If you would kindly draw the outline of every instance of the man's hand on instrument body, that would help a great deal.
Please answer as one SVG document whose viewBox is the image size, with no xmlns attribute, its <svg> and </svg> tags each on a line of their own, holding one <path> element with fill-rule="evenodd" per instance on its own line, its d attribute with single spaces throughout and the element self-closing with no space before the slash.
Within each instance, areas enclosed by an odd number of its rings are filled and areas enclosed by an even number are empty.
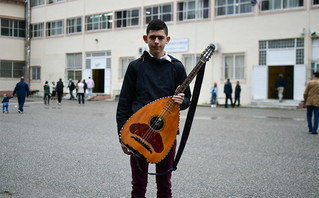
<svg viewBox="0 0 319 198">
<path fill-rule="evenodd" d="M 132 154 L 123 143 L 121 143 L 121 147 L 124 153 L 128 155 L 131 155 Z"/>
</svg>

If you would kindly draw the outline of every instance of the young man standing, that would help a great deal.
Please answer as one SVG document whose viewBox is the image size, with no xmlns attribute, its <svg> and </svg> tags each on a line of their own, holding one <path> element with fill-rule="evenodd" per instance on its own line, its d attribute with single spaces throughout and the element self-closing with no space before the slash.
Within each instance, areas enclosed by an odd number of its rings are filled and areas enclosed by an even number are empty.
<svg viewBox="0 0 319 198">
<path fill-rule="evenodd" d="M 145 51 L 141 57 L 129 64 L 124 79 L 119 99 L 116 116 L 119 136 L 121 129 L 127 120 L 136 112 L 141 108 L 154 100 L 168 96 L 173 96 L 172 99 L 179 105 L 181 110 L 185 109 L 189 106 L 191 94 L 188 87 L 185 92 L 174 96 L 176 88 L 183 83 L 187 76 L 184 67 L 180 61 L 169 55 L 164 51 L 165 46 L 169 43 L 170 39 L 167 27 L 165 23 L 159 19 L 155 19 L 149 23 L 146 33 L 143 37 L 144 42 L 148 45 L 150 51 Z M 130 159 L 132 175 L 132 188 L 131 197 L 145 197 L 147 183 L 147 179 L 148 163 L 144 160 L 133 156 L 125 146 L 121 144 L 122 149 L 125 154 L 131 155 Z M 156 176 L 157 190 L 157 197 L 165 198 L 172 197 L 171 186 L 171 173 Z M 163 160 L 156 164 L 156 172 L 160 173 L 172 168 L 174 160 L 176 145 L 176 141 L 168 154 Z M 135 160 L 138 160 L 143 172 L 139 170 Z"/>
</svg>

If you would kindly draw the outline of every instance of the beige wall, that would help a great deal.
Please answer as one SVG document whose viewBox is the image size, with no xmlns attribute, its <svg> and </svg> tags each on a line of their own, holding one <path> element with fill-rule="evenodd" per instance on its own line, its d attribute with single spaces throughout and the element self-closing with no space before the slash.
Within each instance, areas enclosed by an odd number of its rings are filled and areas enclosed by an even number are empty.
<svg viewBox="0 0 319 198">
<path fill-rule="evenodd" d="M 7 37 L 0 36 L 0 60 L 7 60 L 24 61 L 24 40 L 23 38 L 19 38 Z M 8 3 L 0 2 L 0 17 L 3 18 L 15 19 L 20 20 L 24 20 L 24 5 L 13 3 Z M 20 79 L 14 79 L 0 78 L 0 90 L 13 90 L 16 84 L 19 80 Z"/>
<path fill-rule="evenodd" d="M 219 92 L 219 99 L 222 104 L 224 101 L 223 87 L 225 82 L 223 71 L 223 54 L 242 53 L 245 55 L 245 78 L 240 81 L 242 87 L 241 104 L 249 104 L 252 98 L 251 72 L 253 66 L 258 65 L 259 55 L 259 40 L 269 40 L 305 37 L 305 65 L 307 65 L 307 74 L 309 79 L 310 74 L 311 52 L 311 38 L 308 32 L 312 29 L 319 33 L 319 8 L 312 9 L 308 1 L 304 1 L 307 2 L 305 8 L 299 9 L 291 9 L 287 11 L 271 12 L 266 12 L 260 13 L 257 6 L 254 7 L 254 12 L 246 15 L 241 15 L 222 17 L 214 17 L 215 10 L 213 5 L 211 12 L 212 17 L 207 20 L 201 20 L 186 22 L 177 22 L 176 17 L 176 13 L 174 11 L 174 21 L 168 24 L 170 36 L 174 39 L 189 38 L 189 51 L 184 53 L 172 53 L 174 57 L 181 59 L 183 54 L 191 54 L 195 53 L 200 54 L 206 47 L 209 43 L 217 43 L 219 48 L 207 64 L 201 93 L 199 103 L 209 103 L 211 95 L 208 90 L 214 82 L 218 82 Z M 108 30 L 93 32 L 84 32 L 85 26 L 83 25 L 81 34 L 71 35 L 64 34 L 63 36 L 48 38 L 32 39 L 31 46 L 31 66 L 41 66 L 41 81 L 31 81 L 32 88 L 42 90 L 43 81 L 57 81 L 59 77 L 66 81 L 66 76 L 65 69 L 67 53 L 76 53 L 81 52 L 83 56 L 83 70 L 85 67 L 85 53 L 99 51 L 111 51 L 112 55 L 111 93 L 121 88 L 122 79 L 119 78 L 119 63 L 120 57 L 139 57 L 138 49 L 146 46 L 142 39 L 146 27 L 143 24 L 138 27 Z M 115 1 L 111 3 L 103 0 L 69 0 L 65 2 L 43 6 L 32 7 L 32 23 L 46 22 L 64 19 L 65 23 L 67 18 L 83 16 L 83 24 L 86 15 L 123 10 L 133 8 L 141 8 L 141 13 L 143 6 L 162 4 L 170 1 L 163 1 L 151 0 L 145 1 L 141 0 L 131 1 L 126 1 L 124 5 Z M 305 34 L 301 36 L 300 32 L 305 27 Z M 174 1 L 174 9 L 175 11 L 178 3 Z M 12 53 L 7 52 L 6 56 L 12 56 Z M 234 89 L 236 81 L 232 81 Z M 18 38 L 13 41 L 19 42 Z M 21 41 L 20 47 L 24 43 Z M 98 38 L 98 42 L 94 41 Z"/>
</svg>

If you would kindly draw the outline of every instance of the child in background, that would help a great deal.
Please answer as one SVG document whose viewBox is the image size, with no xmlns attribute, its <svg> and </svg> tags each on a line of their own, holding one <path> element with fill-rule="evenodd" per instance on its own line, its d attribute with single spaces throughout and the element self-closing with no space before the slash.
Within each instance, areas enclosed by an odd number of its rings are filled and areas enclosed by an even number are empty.
<svg viewBox="0 0 319 198">
<path fill-rule="evenodd" d="M 9 99 L 13 98 L 11 97 L 10 97 L 5 94 L 2 96 L 4 97 L 2 101 L 3 105 L 2 109 L 3 107 L 3 113 L 5 113 L 5 108 L 6 110 L 6 112 L 9 113 L 8 109 L 9 105 Z"/>
<path fill-rule="evenodd" d="M 56 99 L 56 89 L 55 91 L 56 87 L 55 81 L 52 81 L 52 87 L 51 85 L 52 89 L 51 99 L 54 100 Z"/>
</svg>

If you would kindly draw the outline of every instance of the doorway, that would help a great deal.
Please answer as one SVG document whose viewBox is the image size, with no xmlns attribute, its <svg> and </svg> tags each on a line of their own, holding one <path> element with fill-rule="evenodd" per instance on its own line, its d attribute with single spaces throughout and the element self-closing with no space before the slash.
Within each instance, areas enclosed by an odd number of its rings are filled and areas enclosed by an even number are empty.
<svg viewBox="0 0 319 198">
<path fill-rule="evenodd" d="M 283 74 L 283 78 L 285 79 L 286 83 L 283 96 L 283 99 L 293 99 L 293 90 L 294 78 L 293 80 L 294 72 L 294 66 L 269 66 L 268 69 L 268 98 L 271 99 L 278 99 L 278 94 L 276 89 L 275 86 L 276 81 L 279 76 L 279 74 Z"/>
<path fill-rule="evenodd" d="M 103 69 L 93 69 L 92 72 L 92 78 L 94 82 L 95 86 L 94 85 L 93 92 L 96 93 L 104 93 L 104 84 L 105 70 Z"/>
</svg>

